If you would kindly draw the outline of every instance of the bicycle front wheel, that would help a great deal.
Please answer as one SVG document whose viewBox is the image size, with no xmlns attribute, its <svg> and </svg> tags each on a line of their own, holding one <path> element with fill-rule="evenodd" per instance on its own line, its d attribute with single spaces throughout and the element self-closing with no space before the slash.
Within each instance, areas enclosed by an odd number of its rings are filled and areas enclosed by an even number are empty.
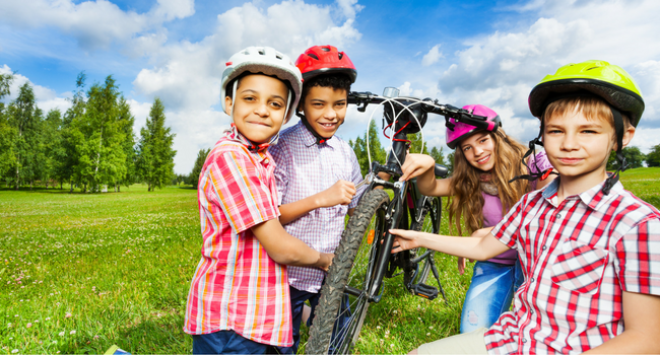
<svg viewBox="0 0 660 355">
<path fill-rule="evenodd" d="M 375 268 L 381 238 L 388 227 L 384 218 L 390 200 L 388 194 L 382 190 L 373 190 L 366 193 L 350 219 L 337 249 L 325 283 L 321 290 L 321 295 L 309 333 L 309 340 L 306 346 L 306 353 L 315 354 L 349 354 L 358 337 L 367 312 L 369 301 L 366 294 L 373 282 Z M 345 291 L 346 287 L 364 292 L 358 294 L 354 291 L 350 294 Z"/>
</svg>

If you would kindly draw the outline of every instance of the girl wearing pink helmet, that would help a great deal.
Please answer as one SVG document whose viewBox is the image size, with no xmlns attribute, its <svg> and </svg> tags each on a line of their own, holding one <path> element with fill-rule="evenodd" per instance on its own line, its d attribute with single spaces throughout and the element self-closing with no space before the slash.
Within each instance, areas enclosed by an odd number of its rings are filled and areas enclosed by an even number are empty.
<svg viewBox="0 0 660 355">
<path fill-rule="evenodd" d="M 501 127 L 501 120 L 496 112 L 484 105 L 470 105 L 462 107 L 475 115 L 486 117 L 489 124 L 486 130 L 452 119 L 447 123 L 446 142 L 449 147 L 455 150 L 453 175 L 447 179 L 435 179 L 434 172 L 435 161 L 430 156 L 410 153 L 402 167 L 403 174 L 401 180 L 417 177 L 418 186 L 421 193 L 430 196 L 450 196 L 448 203 L 450 227 L 455 227 L 459 235 L 464 235 L 463 225 L 469 234 L 481 228 L 495 226 L 512 206 L 527 192 L 547 185 L 552 179 L 529 182 L 521 178 L 510 183 L 513 178 L 527 173 L 527 168 L 521 163 L 527 147 L 507 136 Z M 514 292 L 524 279 L 516 250 L 510 250 L 487 261 L 477 261 L 474 266 L 472 280 L 463 305 L 460 330 L 462 334 L 482 327 L 489 328 L 502 313 L 509 310 Z M 526 162 L 534 170 L 543 171 L 551 167 L 543 151 Z M 458 266 L 460 274 L 464 272 L 465 260 L 459 257 Z"/>
</svg>

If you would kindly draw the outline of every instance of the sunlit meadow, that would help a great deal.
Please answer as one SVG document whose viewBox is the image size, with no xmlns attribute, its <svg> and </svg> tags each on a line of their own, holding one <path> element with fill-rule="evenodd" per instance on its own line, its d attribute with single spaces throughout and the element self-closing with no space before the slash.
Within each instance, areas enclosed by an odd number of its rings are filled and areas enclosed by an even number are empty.
<svg viewBox="0 0 660 355">
<path fill-rule="evenodd" d="M 119 193 L 97 194 L 70 194 L 56 190 L 0 190 L 0 353 L 102 353 L 114 344 L 132 353 L 191 353 L 192 339 L 182 331 L 185 303 L 191 276 L 198 260 L 201 242 L 195 189 L 171 187 L 149 193 L 144 186 L 136 185 Z M 448 298 L 447 304 L 441 298 L 431 301 L 405 293 L 400 276 L 386 281 L 385 295 L 380 303 L 371 305 L 362 333 L 355 350 L 359 353 L 405 353 L 421 344 L 458 332 L 462 298 L 468 287 L 471 274 L 459 276 L 456 270 L 456 259 L 445 255 L 437 255 L 442 282 Z M 622 177 L 625 187 L 650 203 L 660 208 L 660 168 L 641 168 L 625 172 Z M 441 231 L 447 233 L 446 218 Z"/>
</svg>

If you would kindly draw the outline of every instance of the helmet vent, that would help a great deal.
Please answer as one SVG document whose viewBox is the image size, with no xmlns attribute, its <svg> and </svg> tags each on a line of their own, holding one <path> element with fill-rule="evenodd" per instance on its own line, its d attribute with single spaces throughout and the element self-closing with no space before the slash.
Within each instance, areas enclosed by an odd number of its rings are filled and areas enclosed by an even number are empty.
<svg viewBox="0 0 660 355">
<path fill-rule="evenodd" d="M 308 56 L 313 58 L 317 60 L 319 60 L 318 56 L 317 55 L 313 53 L 309 53 Z"/>
<path fill-rule="evenodd" d="M 276 58 L 280 60 L 283 59 L 282 54 L 281 56 L 278 52 L 278 54 L 276 54 Z"/>
<path fill-rule="evenodd" d="M 321 49 L 326 52 L 330 52 L 330 48 L 326 46 L 327 47 L 322 47 Z"/>
<path fill-rule="evenodd" d="M 340 60 L 343 58 L 344 53 L 343 52 L 339 52 L 338 56 Z"/>
<path fill-rule="evenodd" d="M 586 70 L 586 71 L 593 70 L 593 69 L 597 69 L 600 67 L 592 67 L 587 69 Z"/>
<path fill-rule="evenodd" d="M 265 55 L 265 50 L 263 49 L 261 49 L 257 52 L 261 55 Z"/>
</svg>

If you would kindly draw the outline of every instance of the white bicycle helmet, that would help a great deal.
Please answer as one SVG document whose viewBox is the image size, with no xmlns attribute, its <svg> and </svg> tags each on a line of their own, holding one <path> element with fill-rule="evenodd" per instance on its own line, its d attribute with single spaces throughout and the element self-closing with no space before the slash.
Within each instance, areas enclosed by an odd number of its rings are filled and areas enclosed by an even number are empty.
<svg viewBox="0 0 660 355">
<path fill-rule="evenodd" d="M 289 83 L 289 88 L 294 91 L 288 95 L 284 124 L 287 122 L 295 110 L 291 109 L 297 107 L 302 89 L 302 76 L 299 69 L 295 66 L 288 56 L 281 53 L 270 47 L 256 47 L 252 46 L 242 50 L 230 57 L 223 72 L 222 79 L 221 100 L 223 111 L 225 108 L 225 101 L 224 99 L 227 95 L 227 84 L 245 72 L 256 73 L 262 73 L 266 75 L 274 76 L 281 80 Z M 236 84 L 232 86 L 232 98 L 235 98 Z"/>
</svg>

